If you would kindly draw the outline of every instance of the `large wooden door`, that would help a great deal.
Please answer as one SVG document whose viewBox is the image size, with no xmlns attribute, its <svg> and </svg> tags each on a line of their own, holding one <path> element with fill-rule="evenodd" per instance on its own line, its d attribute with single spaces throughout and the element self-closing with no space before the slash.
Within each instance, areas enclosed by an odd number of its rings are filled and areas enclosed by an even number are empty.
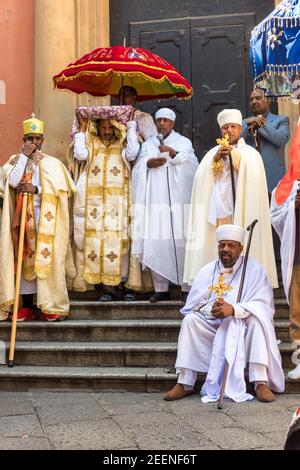
<svg viewBox="0 0 300 470">
<path fill-rule="evenodd" d="M 173 64 L 191 83 L 194 89 L 193 98 L 189 101 L 168 100 L 145 103 L 141 108 L 153 114 L 159 107 L 170 106 L 176 111 L 177 117 L 176 129 L 193 140 L 196 153 L 200 161 L 208 149 L 215 145 L 215 141 L 220 133 L 216 120 L 217 113 L 223 108 L 234 107 L 240 109 L 245 116 L 249 113 L 249 97 L 252 86 L 249 57 L 249 45 L 250 33 L 254 26 L 274 8 L 274 0 L 232 0 L 228 2 L 220 0 L 155 0 L 149 2 L 145 0 L 110 0 L 112 44 L 121 43 L 121 37 L 127 37 L 128 45 L 144 47 L 160 55 Z"/>
<path fill-rule="evenodd" d="M 193 142 L 200 158 L 215 144 L 215 139 L 221 134 L 216 119 L 218 113 L 225 108 L 236 108 L 241 110 L 242 114 L 246 116 L 248 103 L 247 96 L 250 91 L 251 83 L 249 73 L 249 35 L 255 20 L 255 15 L 247 15 L 221 16 L 215 16 L 203 18 L 191 18 L 191 59 L 194 93 L 192 110 L 193 132 Z"/>
<path fill-rule="evenodd" d="M 144 32 L 144 25 L 131 25 L 131 33 L 130 37 L 132 45 L 139 46 L 149 50 L 159 55 L 165 59 L 178 69 L 188 81 L 191 81 L 190 44 L 190 20 L 178 20 L 174 22 L 165 21 L 158 25 L 156 21 L 151 24 L 147 23 L 147 30 Z M 157 109 L 166 106 L 171 107 L 175 111 L 177 116 L 176 123 L 176 129 L 192 140 L 192 101 L 172 99 L 173 100 L 154 100 L 144 104 L 142 109 L 154 115 Z"/>
</svg>

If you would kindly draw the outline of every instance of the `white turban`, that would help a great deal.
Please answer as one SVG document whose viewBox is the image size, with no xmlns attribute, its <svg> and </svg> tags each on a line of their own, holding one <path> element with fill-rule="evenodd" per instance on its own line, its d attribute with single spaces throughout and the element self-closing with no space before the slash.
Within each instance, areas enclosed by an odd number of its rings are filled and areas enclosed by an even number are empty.
<svg viewBox="0 0 300 470">
<path fill-rule="evenodd" d="M 242 127 L 242 115 L 240 111 L 236 109 L 225 109 L 219 113 L 217 117 L 217 121 L 220 127 L 220 128 L 227 124 L 238 124 Z"/>
<path fill-rule="evenodd" d="M 243 242 L 245 234 L 245 229 L 239 226 L 231 224 L 226 224 L 218 227 L 216 231 L 217 239 L 218 242 L 224 240 L 232 240 L 241 243 Z"/>
<path fill-rule="evenodd" d="M 155 114 L 155 119 L 163 118 L 173 120 L 171 121 L 175 121 L 176 117 L 176 115 L 173 110 L 172 110 L 169 108 L 160 108 Z"/>
</svg>

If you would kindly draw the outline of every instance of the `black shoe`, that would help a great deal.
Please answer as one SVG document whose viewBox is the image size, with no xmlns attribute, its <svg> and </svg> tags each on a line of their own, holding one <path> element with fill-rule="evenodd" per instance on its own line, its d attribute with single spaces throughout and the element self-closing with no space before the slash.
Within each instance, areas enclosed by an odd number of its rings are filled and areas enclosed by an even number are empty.
<svg viewBox="0 0 300 470">
<path fill-rule="evenodd" d="M 124 301 L 130 302 L 133 301 L 137 301 L 137 298 L 134 292 L 127 290 L 124 295 Z"/>
<path fill-rule="evenodd" d="M 111 302 L 115 300 L 115 296 L 111 293 L 105 293 L 107 294 L 103 294 L 98 300 L 98 301 L 103 302 Z"/>
<path fill-rule="evenodd" d="M 170 300 L 170 292 L 156 292 L 149 298 L 149 302 L 154 303 L 159 301 Z"/>
</svg>

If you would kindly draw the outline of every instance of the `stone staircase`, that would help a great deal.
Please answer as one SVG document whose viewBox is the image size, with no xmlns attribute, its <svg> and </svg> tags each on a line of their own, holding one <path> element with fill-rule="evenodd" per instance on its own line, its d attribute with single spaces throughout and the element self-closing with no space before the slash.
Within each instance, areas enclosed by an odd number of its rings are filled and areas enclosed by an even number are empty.
<svg viewBox="0 0 300 470">
<path fill-rule="evenodd" d="M 175 300 L 151 304 L 147 301 L 100 303 L 95 300 L 96 293 L 91 293 L 84 299 L 79 295 L 71 300 L 71 312 L 70 319 L 63 322 L 51 323 L 37 321 L 18 323 L 14 368 L 9 368 L 5 365 L 0 366 L 0 390 L 27 390 L 32 388 L 61 389 L 82 389 L 144 391 L 150 392 L 166 390 L 176 382 L 176 375 L 167 371 L 175 365 L 177 341 L 181 320 L 179 312 L 180 303 Z M 282 293 L 279 289 L 276 298 L 276 310 L 275 323 L 277 336 L 281 341 L 280 348 L 285 369 L 291 369 L 291 346 L 289 339 L 288 305 L 282 297 Z M 0 339 L 5 341 L 8 351 L 11 326 L 10 322 L 0 322 Z M 286 379 L 286 392 L 300 392 L 300 383 L 292 382 Z M 204 379 L 200 375 L 199 382 Z"/>
</svg>

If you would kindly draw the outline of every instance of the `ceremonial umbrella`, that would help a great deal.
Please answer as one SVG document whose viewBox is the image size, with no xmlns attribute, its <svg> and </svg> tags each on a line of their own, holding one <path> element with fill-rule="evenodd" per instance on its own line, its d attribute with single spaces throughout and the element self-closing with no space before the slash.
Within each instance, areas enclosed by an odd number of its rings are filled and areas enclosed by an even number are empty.
<svg viewBox="0 0 300 470">
<path fill-rule="evenodd" d="M 109 95 L 116 98 L 122 85 L 135 87 L 138 95 L 136 100 L 141 101 L 170 98 L 174 97 L 187 99 L 192 96 L 192 88 L 189 82 L 168 62 L 152 52 L 139 48 L 120 46 L 114 46 L 106 48 L 98 48 L 71 63 L 62 71 L 53 77 L 55 88 L 69 90 L 78 94 L 85 92 L 96 97 Z"/>
<path fill-rule="evenodd" d="M 266 89 L 266 93 L 270 96 L 289 96 L 291 97 L 299 92 L 300 50 L 300 0 L 284 0 L 277 6 L 275 10 L 258 25 L 254 29 L 251 34 L 250 47 L 250 56 L 252 71 L 252 76 L 255 86 L 259 86 Z"/>
</svg>

